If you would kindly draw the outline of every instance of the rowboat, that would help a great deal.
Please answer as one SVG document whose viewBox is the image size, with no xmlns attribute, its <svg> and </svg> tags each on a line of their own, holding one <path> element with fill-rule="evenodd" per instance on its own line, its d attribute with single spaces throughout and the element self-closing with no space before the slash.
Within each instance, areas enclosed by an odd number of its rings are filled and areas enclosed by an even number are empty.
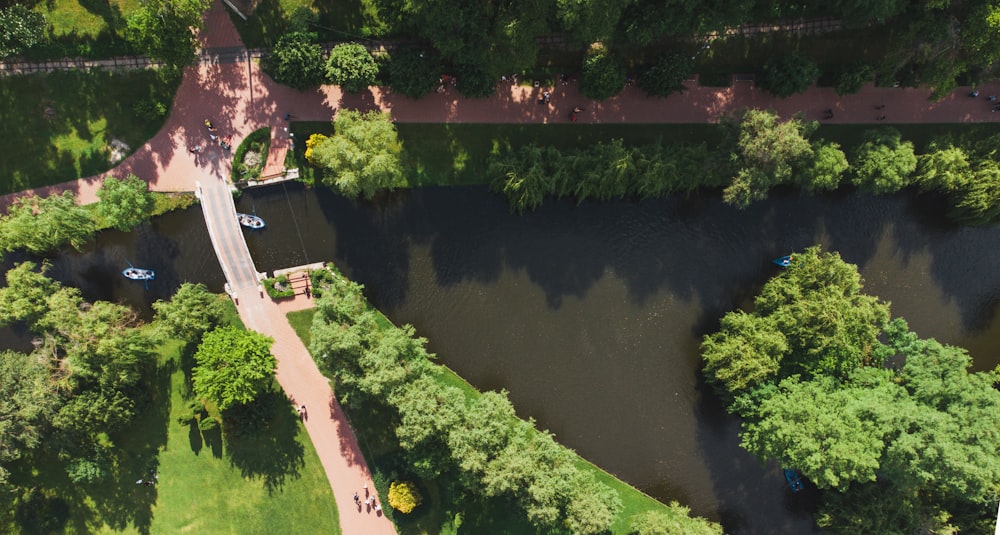
<svg viewBox="0 0 1000 535">
<path fill-rule="evenodd" d="M 155 279 L 155 273 L 153 270 L 130 267 L 122 270 L 122 275 L 127 278 L 132 280 L 147 281 Z"/>
<path fill-rule="evenodd" d="M 792 259 L 792 255 L 788 255 L 773 260 L 772 262 L 777 265 L 782 267 L 786 267 L 790 265 Z"/>
<path fill-rule="evenodd" d="M 253 229 L 262 229 L 266 226 L 263 219 L 255 215 L 241 213 L 237 213 L 237 217 L 240 224 L 245 227 Z"/>
<path fill-rule="evenodd" d="M 786 468 L 783 470 L 786 481 L 793 492 L 800 492 L 803 488 L 803 484 L 799 476 L 791 469 Z"/>
</svg>

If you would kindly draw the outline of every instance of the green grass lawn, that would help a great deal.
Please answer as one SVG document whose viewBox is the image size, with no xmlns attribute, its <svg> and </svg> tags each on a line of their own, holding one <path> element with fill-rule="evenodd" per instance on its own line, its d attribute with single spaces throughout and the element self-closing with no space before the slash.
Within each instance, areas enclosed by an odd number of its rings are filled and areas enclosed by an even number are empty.
<svg viewBox="0 0 1000 535">
<path fill-rule="evenodd" d="M 309 438 L 290 404 L 278 393 L 277 408 L 264 436 L 241 440 L 223 439 L 218 431 L 201 433 L 193 426 L 179 424 L 176 420 L 188 402 L 183 371 L 177 370 L 171 377 L 171 406 L 166 445 L 159 454 L 159 483 L 156 488 L 158 495 L 152 514 L 151 533 L 173 534 L 182 533 L 242 534 L 305 533 L 325 534 L 340 533 L 338 514 L 327 478 Z M 173 359 L 180 355 L 175 349 Z"/>
<path fill-rule="evenodd" d="M 0 137 L 6 140 L 6 156 L 0 159 L 0 194 L 72 180 L 106 171 L 112 167 L 108 157 L 111 138 L 119 138 L 135 150 L 162 128 L 165 116 L 152 120 L 137 117 L 135 107 L 139 102 L 160 103 L 167 112 L 179 80 L 164 80 L 155 71 L 138 71 L 117 73 L 65 71 L 42 75 L 0 77 Z"/>
<path fill-rule="evenodd" d="M 401 535 L 452 535 L 460 533 L 507 534 L 524 534 L 541 533 L 529 524 L 517 505 L 503 499 L 488 500 L 482 503 L 463 500 L 461 496 L 450 495 L 446 486 L 425 480 L 416 482 L 424 498 L 423 505 L 408 516 L 386 509 Z M 391 429 L 378 423 L 386 420 L 378 414 L 357 414 L 344 408 L 372 471 L 377 489 L 382 496 L 388 496 L 388 485 L 395 473 L 409 473 L 402 459 L 402 452 L 395 447 L 396 441 Z M 611 534 L 629 535 L 630 523 L 634 515 L 645 511 L 658 510 L 670 515 L 680 515 L 684 513 L 668 507 L 578 456 L 577 466 L 583 469 L 592 472 L 598 479 L 617 491 L 624 506 L 612 525 Z M 443 384 L 461 389 L 469 399 L 481 394 L 473 386 L 445 366 L 438 366 L 434 377 Z M 310 340 L 308 332 L 316 309 L 288 313 L 289 322 L 307 346 Z"/>
<path fill-rule="evenodd" d="M 132 47 L 124 40 L 125 17 L 140 5 L 140 0 L 108 0 L 101 2 L 74 0 L 48 0 L 34 4 L 33 9 L 45 15 L 49 28 L 49 40 L 34 47 L 25 54 L 29 59 L 56 59 L 66 57 L 80 57 L 97 58 L 133 54 Z"/>
</svg>

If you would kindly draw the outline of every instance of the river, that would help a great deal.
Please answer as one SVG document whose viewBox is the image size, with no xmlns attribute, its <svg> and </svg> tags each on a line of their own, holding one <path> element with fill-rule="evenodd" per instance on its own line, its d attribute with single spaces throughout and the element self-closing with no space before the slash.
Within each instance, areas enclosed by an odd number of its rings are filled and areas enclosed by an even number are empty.
<svg viewBox="0 0 1000 535">
<path fill-rule="evenodd" d="M 346 201 L 324 190 L 280 185 L 246 192 L 238 201 L 238 209 L 263 216 L 269 228 L 246 236 L 259 271 L 319 261 L 334 261 L 347 276 L 366 285 L 368 297 L 396 323 L 412 323 L 441 361 L 481 389 L 506 389 L 520 416 L 532 418 L 586 458 L 659 499 L 689 505 L 694 513 L 722 522 L 728 533 L 799 533 L 812 531 L 812 496 L 789 494 L 777 465 L 761 466 L 738 446 L 738 421 L 728 416 L 700 377 L 698 346 L 703 335 L 714 330 L 724 312 L 749 305 L 760 285 L 780 270 L 769 260 L 819 242 L 860 267 L 868 292 L 891 302 L 893 314 L 905 317 L 917 334 L 969 348 L 979 370 L 998 365 L 1000 274 L 989 256 L 1000 247 L 1000 228 L 961 228 L 942 220 L 943 204 L 932 198 L 903 195 L 875 198 L 844 193 L 812 199 L 785 192 L 741 212 L 726 206 L 715 195 L 663 201 L 599 203 L 546 202 L 540 210 L 521 216 L 510 214 L 503 199 L 482 187 L 431 188 L 398 192 L 372 203 Z M 198 208 L 162 217 L 136 233 L 105 232 L 89 251 L 54 258 L 52 275 L 83 287 L 88 298 L 115 298 L 138 305 L 147 313 L 150 300 L 167 297 L 182 280 L 200 281 L 219 291 L 223 281 Z M 158 280 L 147 289 L 117 274 L 129 262 L 158 269 Z"/>
</svg>

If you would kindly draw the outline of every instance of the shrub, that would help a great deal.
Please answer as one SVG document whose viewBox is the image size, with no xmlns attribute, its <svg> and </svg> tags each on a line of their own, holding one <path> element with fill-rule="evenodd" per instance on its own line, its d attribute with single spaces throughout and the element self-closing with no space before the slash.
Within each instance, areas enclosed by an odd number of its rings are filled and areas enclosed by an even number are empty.
<svg viewBox="0 0 1000 535">
<path fill-rule="evenodd" d="M 872 66 L 865 63 L 858 63 L 841 72 L 838 76 L 835 89 L 838 95 L 844 95 L 857 93 L 865 83 L 872 81 L 874 76 L 874 70 Z"/>
<path fill-rule="evenodd" d="M 358 93 L 376 84 L 379 68 L 375 59 L 362 44 L 355 43 L 343 43 L 333 47 L 326 65 L 326 77 L 329 82 L 341 86 L 346 92 Z"/>
<path fill-rule="evenodd" d="M 413 483 L 405 482 L 393 482 L 390 486 L 388 497 L 390 506 L 399 511 L 405 514 L 409 514 L 411 512 L 422 503 L 422 497 Z"/>
<path fill-rule="evenodd" d="M 667 96 L 673 93 L 683 91 L 683 81 L 687 79 L 694 70 L 694 61 L 687 55 L 675 53 L 662 56 L 654 63 L 648 66 L 639 76 L 637 85 L 650 95 L 657 96 Z"/>
<path fill-rule="evenodd" d="M 277 277 L 264 279 L 262 282 L 269 296 L 275 299 L 290 297 L 294 297 L 294 291 L 286 275 L 282 275 Z"/>
<path fill-rule="evenodd" d="M 276 81 L 296 89 L 302 90 L 322 84 L 324 80 L 322 48 L 314 42 L 315 34 L 300 32 L 293 32 L 282 36 L 262 64 L 263 70 L 267 73 Z"/>
<path fill-rule="evenodd" d="M 439 82 L 442 68 L 440 58 L 435 51 L 427 52 L 412 48 L 402 48 L 392 54 L 387 65 L 388 83 L 392 91 L 412 98 L 417 99 L 433 91 Z"/>
<path fill-rule="evenodd" d="M 146 98 L 135 103 L 133 107 L 133 111 L 137 117 L 145 121 L 150 122 L 157 121 L 161 119 L 165 116 L 167 109 L 166 105 L 152 98 Z"/>
<path fill-rule="evenodd" d="M 270 141 L 270 127 L 264 127 L 251 132 L 238 146 L 234 154 L 231 172 L 231 178 L 234 183 L 243 180 L 255 179 L 260 177 L 267 159 Z M 245 160 L 248 152 L 253 152 L 259 155 L 259 161 L 249 166 Z"/>
<path fill-rule="evenodd" d="M 496 87 L 497 77 L 472 65 L 460 65 L 456 67 L 457 81 L 457 88 L 464 96 L 472 98 L 482 98 L 492 96 L 496 91 Z"/>
<path fill-rule="evenodd" d="M 618 93 L 624 88 L 626 80 L 625 68 L 621 61 L 602 46 L 598 45 L 590 48 L 584 59 L 580 82 L 580 90 L 583 95 L 596 100 L 604 100 Z"/>
<path fill-rule="evenodd" d="M 818 67 L 810 58 L 797 54 L 791 54 L 774 57 L 765 64 L 758 84 L 767 91 L 780 98 L 785 98 L 793 94 L 804 92 L 818 77 L 820 72 Z"/>
<path fill-rule="evenodd" d="M 325 290 L 331 286 L 335 280 L 334 274 L 327 268 L 309 271 L 310 284 L 313 297 L 318 298 L 322 296 Z"/>
</svg>

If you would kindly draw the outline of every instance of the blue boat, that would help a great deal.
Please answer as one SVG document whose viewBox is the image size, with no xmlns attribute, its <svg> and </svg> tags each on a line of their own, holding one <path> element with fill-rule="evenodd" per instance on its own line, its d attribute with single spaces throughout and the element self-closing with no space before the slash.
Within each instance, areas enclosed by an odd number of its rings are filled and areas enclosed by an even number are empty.
<svg viewBox="0 0 1000 535">
<path fill-rule="evenodd" d="M 788 255 L 773 260 L 772 262 L 777 265 L 783 267 L 788 267 L 792 260 L 792 255 Z"/>
<path fill-rule="evenodd" d="M 784 468 L 784 475 L 787 483 L 792 491 L 797 493 L 803 489 L 803 484 L 799 476 L 792 469 Z"/>
</svg>

